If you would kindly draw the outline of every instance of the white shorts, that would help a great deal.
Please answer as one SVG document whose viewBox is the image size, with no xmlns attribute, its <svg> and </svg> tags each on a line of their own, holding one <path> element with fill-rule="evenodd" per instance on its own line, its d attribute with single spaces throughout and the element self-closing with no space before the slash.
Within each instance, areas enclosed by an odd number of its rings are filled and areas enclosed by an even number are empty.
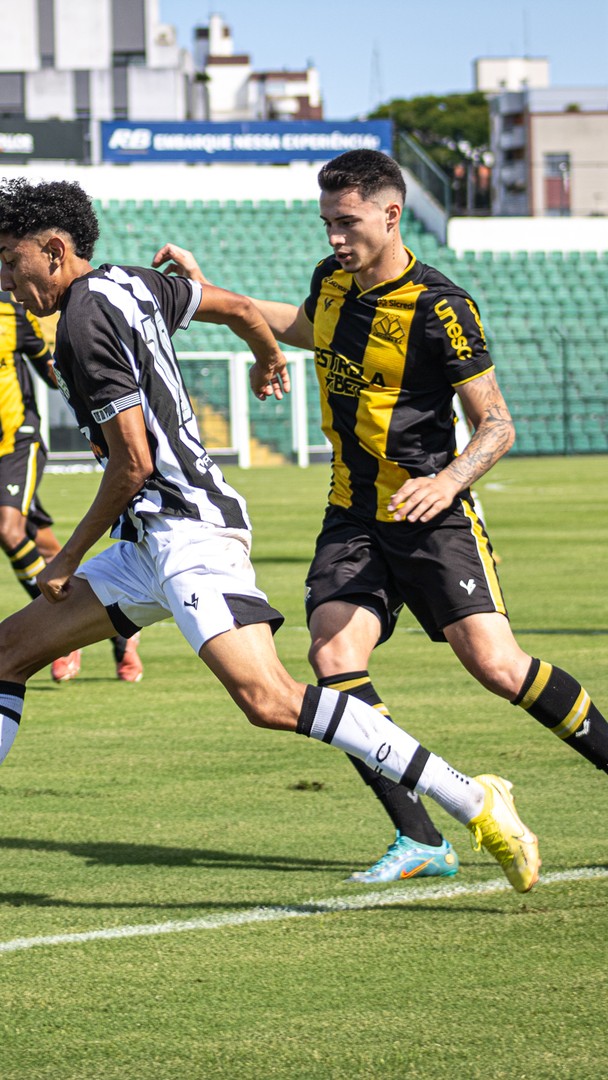
<svg viewBox="0 0 608 1080">
<path fill-rule="evenodd" d="M 84 563 L 75 574 L 86 579 L 100 601 L 105 606 L 118 633 L 129 636 L 143 627 L 172 616 L 184 636 L 197 654 L 205 642 L 239 624 L 269 622 L 274 632 L 284 622 L 281 614 L 270 606 L 264 593 L 256 587 L 254 570 L 249 558 L 251 536 L 247 530 L 223 529 L 188 520 L 160 517 L 146 523 L 149 530 L 141 542 L 119 541 Z"/>
</svg>

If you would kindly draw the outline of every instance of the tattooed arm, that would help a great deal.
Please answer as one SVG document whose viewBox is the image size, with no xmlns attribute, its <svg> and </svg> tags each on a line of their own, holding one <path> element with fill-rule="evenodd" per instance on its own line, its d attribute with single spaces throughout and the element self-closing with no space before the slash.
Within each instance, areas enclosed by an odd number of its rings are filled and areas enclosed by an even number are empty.
<svg viewBox="0 0 608 1080">
<path fill-rule="evenodd" d="M 457 494 L 474 483 L 490 469 L 513 445 L 515 434 L 513 422 L 493 371 L 460 386 L 458 392 L 466 414 L 475 430 L 464 452 L 434 477 L 420 477 L 407 480 L 391 498 L 389 505 L 395 520 L 429 521 L 450 505 Z"/>
</svg>

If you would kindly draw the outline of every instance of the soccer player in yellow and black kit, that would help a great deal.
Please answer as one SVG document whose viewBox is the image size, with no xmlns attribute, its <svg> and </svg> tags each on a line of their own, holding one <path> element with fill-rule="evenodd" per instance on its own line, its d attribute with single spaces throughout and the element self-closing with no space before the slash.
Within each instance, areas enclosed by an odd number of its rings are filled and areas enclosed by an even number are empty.
<svg viewBox="0 0 608 1080">
<path fill-rule="evenodd" d="M 46 460 L 46 451 L 40 434 L 40 420 L 30 373 L 24 359 L 25 355 L 42 379 L 49 385 L 56 386 L 51 371 L 52 357 L 37 320 L 5 292 L 0 292 L 0 545 L 8 556 L 16 576 L 31 598 L 39 595 L 35 577 L 47 563 L 36 543 L 37 530 L 42 527 L 52 546 L 50 530 L 52 520 L 37 500 L 36 494 Z"/>
<path fill-rule="evenodd" d="M 39 501 L 37 493 L 47 458 L 47 451 L 41 435 L 40 420 L 32 378 L 25 357 L 48 386 L 57 388 L 52 369 L 52 353 L 37 319 L 5 291 L 0 291 L 0 546 L 7 554 L 16 577 L 32 599 L 41 594 L 36 581 L 39 573 L 62 547 L 51 529 L 53 521 Z M 136 682 L 142 678 L 143 669 L 137 650 L 137 640 L 117 636 L 112 639 L 118 677 L 123 681 Z M 50 669 L 56 682 L 68 681 L 79 673 L 81 654 L 77 651 L 55 661 Z"/>
<path fill-rule="evenodd" d="M 321 396 L 323 429 L 332 446 L 332 473 L 328 505 L 307 580 L 307 613 L 311 636 L 310 659 L 321 686 L 342 689 L 388 713 L 366 670 L 373 648 L 392 634 L 401 605 L 408 606 L 433 641 L 448 641 L 465 668 L 489 690 L 523 709 L 600 769 L 608 770 L 608 725 L 575 677 L 522 651 L 512 633 L 488 537 L 470 497 L 470 487 L 513 445 L 513 422 L 499 388 L 476 304 L 465 291 L 431 267 L 423 264 L 404 246 L 399 230 L 406 188 L 398 164 L 381 152 L 350 151 L 327 163 L 319 173 L 321 215 L 333 254 L 316 265 L 308 297 L 300 307 L 271 301 L 254 301 L 280 342 L 314 351 Z M 381 800 L 397 828 L 397 840 L 375 865 L 352 879 L 367 882 L 456 873 L 459 861 L 420 805 L 360 761 L 355 766 Z M 205 280 L 191 254 L 169 244 L 157 253 L 154 264 Z M 475 432 L 463 453 L 456 455 L 453 404 L 456 391 Z"/>
</svg>

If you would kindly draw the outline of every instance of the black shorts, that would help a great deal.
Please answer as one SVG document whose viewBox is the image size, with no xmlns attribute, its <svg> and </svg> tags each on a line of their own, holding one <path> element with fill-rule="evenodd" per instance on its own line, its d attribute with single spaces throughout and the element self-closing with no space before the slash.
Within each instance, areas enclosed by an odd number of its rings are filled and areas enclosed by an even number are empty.
<svg viewBox="0 0 608 1080">
<path fill-rule="evenodd" d="M 38 530 L 43 528 L 50 527 L 54 524 L 54 520 L 43 507 L 36 493 L 32 500 L 28 512 L 26 526 L 27 535 L 32 539 L 36 537 Z"/>
<path fill-rule="evenodd" d="M 43 443 L 29 440 L 18 443 L 13 452 L 0 456 L 0 506 L 9 506 L 17 508 L 36 528 L 52 524 L 52 520 L 42 507 L 36 497 L 36 492 L 43 474 L 47 456 Z"/>
<path fill-rule="evenodd" d="M 315 608 L 329 601 L 342 600 L 367 608 L 377 615 L 381 624 L 379 643 L 391 637 L 401 606 L 406 605 L 432 640 L 445 641 L 443 628 L 471 614 L 493 612 L 507 613 L 492 553 L 492 547 L 481 520 L 468 500 L 460 497 L 453 506 L 428 523 L 364 521 L 348 510 L 337 507 L 327 509 L 306 583 L 307 620 Z"/>
</svg>

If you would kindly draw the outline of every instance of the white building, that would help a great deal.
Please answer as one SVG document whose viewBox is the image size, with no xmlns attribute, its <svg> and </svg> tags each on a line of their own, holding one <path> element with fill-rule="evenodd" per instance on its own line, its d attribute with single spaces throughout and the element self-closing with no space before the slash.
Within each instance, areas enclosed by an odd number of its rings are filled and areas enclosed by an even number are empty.
<svg viewBox="0 0 608 1080">
<path fill-rule="evenodd" d="M 193 114 L 195 119 L 227 122 L 247 120 L 291 120 L 298 119 L 317 120 L 323 117 L 318 70 L 310 64 L 302 71 L 273 70 L 257 72 L 253 70 L 249 53 L 235 53 L 232 32 L 219 14 L 212 14 L 208 25 L 195 28 Z"/>
<path fill-rule="evenodd" d="M 0 23 L 3 28 L 0 49 L 0 117 L 33 120 L 110 120 L 115 118 L 181 120 L 188 116 L 188 79 L 192 64 L 186 51 L 178 49 L 174 28 L 160 23 L 157 0 L 21 0 L 17 5 L 11 0 L 0 0 Z"/>
<path fill-rule="evenodd" d="M 494 214 L 522 216 L 608 216 L 608 87 L 598 88 L 544 88 L 497 94 L 490 99 L 491 125 L 491 146 L 494 156 L 492 205 Z"/>
<path fill-rule="evenodd" d="M 211 15 L 208 26 L 195 29 L 195 60 L 188 50 L 178 48 L 174 27 L 160 22 L 158 0 L 19 0 L 0 0 L 0 120 L 125 120 L 138 121 L 323 119 L 318 72 L 312 65 L 301 71 L 254 71 L 248 54 L 235 54 L 232 33 L 219 15 Z"/>
<path fill-rule="evenodd" d="M 475 89 L 487 94 L 518 91 L 533 88 L 537 89 L 550 87 L 549 60 L 545 58 L 517 57 L 483 57 L 474 60 L 474 81 Z"/>
</svg>

